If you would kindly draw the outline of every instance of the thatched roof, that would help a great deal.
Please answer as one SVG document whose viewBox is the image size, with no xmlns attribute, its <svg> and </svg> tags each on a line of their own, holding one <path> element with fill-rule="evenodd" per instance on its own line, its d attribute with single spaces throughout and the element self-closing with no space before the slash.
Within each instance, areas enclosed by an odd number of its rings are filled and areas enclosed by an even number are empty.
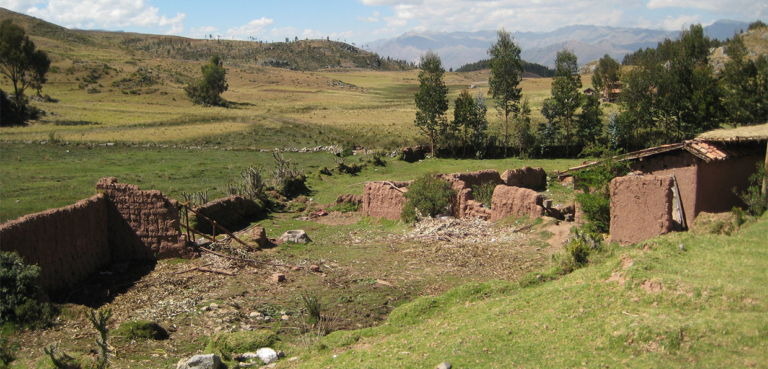
<svg viewBox="0 0 768 369">
<path fill-rule="evenodd" d="M 768 140 L 768 123 L 765 124 L 752 126 L 747 126 L 731 129 L 721 129 L 703 133 L 696 137 L 696 140 L 713 142 L 754 141 L 763 141 Z"/>
</svg>

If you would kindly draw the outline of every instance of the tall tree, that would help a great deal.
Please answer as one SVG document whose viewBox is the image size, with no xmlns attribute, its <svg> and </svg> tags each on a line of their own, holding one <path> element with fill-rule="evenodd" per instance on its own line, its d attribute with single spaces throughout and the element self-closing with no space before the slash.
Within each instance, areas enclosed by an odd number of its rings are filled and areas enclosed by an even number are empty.
<svg viewBox="0 0 768 369">
<path fill-rule="evenodd" d="M 228 90 L 228 85 L 226 81 L 226 71 L 223 65 L 223 61 L 219 55 L 213 55 L 208 63 L 201 67 L 202 75 L 201 79 L 192 82 L 184 89 L 195 104 L 222 106 L 226 105 L 225 101 L 221 96 L 222 93 Z"/>
<path fill-rule="evenodd" d="M 580 114 L 578 115 L 577 120 L 578 125 L 576 134 L 579 140 L 582 145 L 598 144 L 598 140 L 602 135 L 602 126 L 601 117 L 603 113 L 598 96 L 594 94 L 590 96 L 584 96 L 584 103 Z"/>
<path fill-rule="evenodd" d="M 566 149 L 566 155 L 570 155 L 570 148 L 575 128 L 574 116 L 577 110 L 581 106 L 580 89 L 582 86 L 580 75 L 578 73 L 578 64 L 576 55 L 565 49 L 557 53 L 555 76 L 552 83 L 551 90 L 552 97 L 545 100 L 542 109 L 542 113 L 554 127 L 560 126 L 564 132 L 564 137 Z"/>
<path fill-rule="evenodd" d="M 619 63 L 607 54 L 602 58 L 600 59 L 592 77 L 592 84 L 596 91 L 600 92 L 603 97 L 607 99 L 611 96 L 611 92 L 618 87 L 620 80 L 620 71 L 621 67 Z"/>
<path fill-rule="evenodd" d="M 507 149 L 509 145 L 509 115 L 518 113 L 520 109 L 520 102 L 522 95 L 521 89 L 519 85 L 522 79 L 523 67 L 521 56 L 521 49 L 514 41 L 510 33 L 503 29 L 497 32 L 498 38 L 488 51 L 490 56 L 489 65 L 491 73 L 489 80 L 489 92 L 496 102 L 496 109 L 503 118 L 504 128 L 504 156 L 507 157 Z"/>
<path fill-rule="evenodd" d="M 764 123 L 768 121 L 768 60 L 763 55 L 759 55 L 757 59 L 753 60 L 748 57 L 748 51 L 742 38 L 736 35 L 726 47 L 726 54 L 731 58 L 725 65 L 722 82 L 724 93 L 724 102 L 728 115 L 729 120 L 737 125 L 747 125 Z"/>
<path fill-rule="evenodd" d="M 466 150 L 467 146 L 471 146 L 475 152 L 476 157 L 482 157 L 482 145 L 485 140 L 485 136 L 487 128 L 487 122 L 486 115 L 487 109 L 484 98 L 480 91 L 474 99 L 466 88 L 459 95 L 455 101 L 454 120 L 452 124 L 458 131 L 463 152 L 462 156 L 466 158 Z"/>
<path fill-rule="evenodd" d="M 29 38 L 21 27 L 12 23 L 10 19 L 5 19 L 0 24 L 0 72 L 9 78 L 14 86 L 15 102 L 18 110 L 22 111 L 25 104 L 24 91 L 31 87 L 40 92 L 42 84 L 46 82 L 46 77 L 51 61 L 45 52 L 41 50 L 36 50 L 36 46 Z"/>
<path fill-rule="evenodd" d="M 418 76 L 420 83 L 419 91 L 415 95 L 415 101 L 417 109 L 416 115 L 415 124 L 430 140 L 431 155 L 434 157 L 435 153 L 435 140 L 444 132 L 447 125 L 446 111 L 448 110 L 448 100 L 447 95 L 448 89 L 445 85 L 443 78 L 445 71 L 442 65 L 440 57 L 430 49 L 427 53 L 421 56 L 420 63 L 421 71 Z"/>
<path fill-rule="evenodd" d="M 536 138 L 532 132 L 531 121 L 531 111 L 528 99 L 527 98 L 522 101 L 520 111 L 515 118 L 515 124 L 513 138 L 514 145 L 519 149 L 519 156 L 529 156 L 532 152 L 536 143 Z"/>
</svg>

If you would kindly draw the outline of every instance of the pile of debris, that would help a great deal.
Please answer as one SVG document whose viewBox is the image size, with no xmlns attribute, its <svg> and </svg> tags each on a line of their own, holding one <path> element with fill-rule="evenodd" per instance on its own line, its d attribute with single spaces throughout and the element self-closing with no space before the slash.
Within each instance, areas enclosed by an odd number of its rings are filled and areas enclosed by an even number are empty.
<svg viewBox="0 0 768 369">
<path fill-rule="evenodd" d="M 417 223 L 411 232 L 399 237 L 404 241 L 414 241 L 418 240 L 431 241 L 445 241 L 453 243 L 509 243 L 522 241 L 526 239 L 525 233 L 519 232 L 520 227 L 510 226 L 499 226 L 495 223 L 476 218 L 466 218 L 458 219 L 451 217 L 438 217 L 425 219 Z"/>
</svg>

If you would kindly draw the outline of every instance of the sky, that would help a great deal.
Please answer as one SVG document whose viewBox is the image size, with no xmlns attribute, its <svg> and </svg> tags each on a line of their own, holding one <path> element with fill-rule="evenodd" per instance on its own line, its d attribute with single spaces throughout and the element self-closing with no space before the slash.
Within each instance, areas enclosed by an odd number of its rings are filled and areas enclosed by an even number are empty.
<svg viewBox="0 0 768 369">
<path fill-rule="evenodd" d="M 203 38 L 211 35 L 225 39 L 283 41 L 287 38 L 330 38 L 360 45 L 380 39 L 396 37 L 410 31 L 450 32 L 506 29 L 512 32 L 546 32 L 570 25 L 589 25 L 677 30 L 694 23 L 708 25 L 722 18 L 743 21 L 768 20 L 768 1 L 764 0 L 451 0 L 328 0 L 324 1 L 222 0 L 214 1 L 176 0 L 0 0 L 1 7 L 36 17 L 68 28 L 97 29 Z"/>
</svg>

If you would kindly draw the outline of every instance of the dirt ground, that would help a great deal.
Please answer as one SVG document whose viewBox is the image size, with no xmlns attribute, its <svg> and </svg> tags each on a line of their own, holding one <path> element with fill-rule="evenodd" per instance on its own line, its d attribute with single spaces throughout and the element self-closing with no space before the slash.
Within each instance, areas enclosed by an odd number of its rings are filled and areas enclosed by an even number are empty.
<svg viewBox="0 0 768 369">
<path fill-rule="evenodd" d="M 306 329 L 302 296 L 318 298 L 330 330 L 354 329 L 381 324 L 392 309 L 419 296 L 438 294 L 463 283 L 492 279 L 517 280 L 527 272 L 543 268 L 562 247 L 572 224 L 549 219 L 539 224 L 495 224 L 479 220 L 430 219 L 395 233 L 374 221 L 362 220 L 358 213 L 335 213 L 305 221 L 307 231 L 314 241 L 306 245 L 283 244 L 259 251 L 249 251 L 239 244 L 223 242 L 205 246 L 221 256 L 205 251 L 195 260 L 172 259 L 151 263 L 118 264 L 98 274 L 65 295 L 53 296 L 55 300 L 66 302 L 58 323 L 51 329 L 23 331 L 18 335 L 21 345 L 16 360 L 34 368 L 44 357 L 43 348 L 58 342 L 64 351 L 90 355 L 97 334 L 82 314 L 92 308 L 111 308 L 113 315 L 110 326 L 114 330 L 123 322 L 145 320 L 157 322 L 169 331 L 171 338 L 161 341 L 130 341 L 113 334 L 110 344 L 114 347 L 113 367 L 149 367 L 172 366 L 180 359 L 202 352 L 209 336 L 219 332 L 267 328 L 279 333 L 282 347 L 290 357 L 313 342 L 312 334 L 302 334 Z M 331 231 L 313 235 L 311 229 L 329 224 Z M 274 282 L 273 274 L 285 274 L 285 281 Z"/>
</svg>

